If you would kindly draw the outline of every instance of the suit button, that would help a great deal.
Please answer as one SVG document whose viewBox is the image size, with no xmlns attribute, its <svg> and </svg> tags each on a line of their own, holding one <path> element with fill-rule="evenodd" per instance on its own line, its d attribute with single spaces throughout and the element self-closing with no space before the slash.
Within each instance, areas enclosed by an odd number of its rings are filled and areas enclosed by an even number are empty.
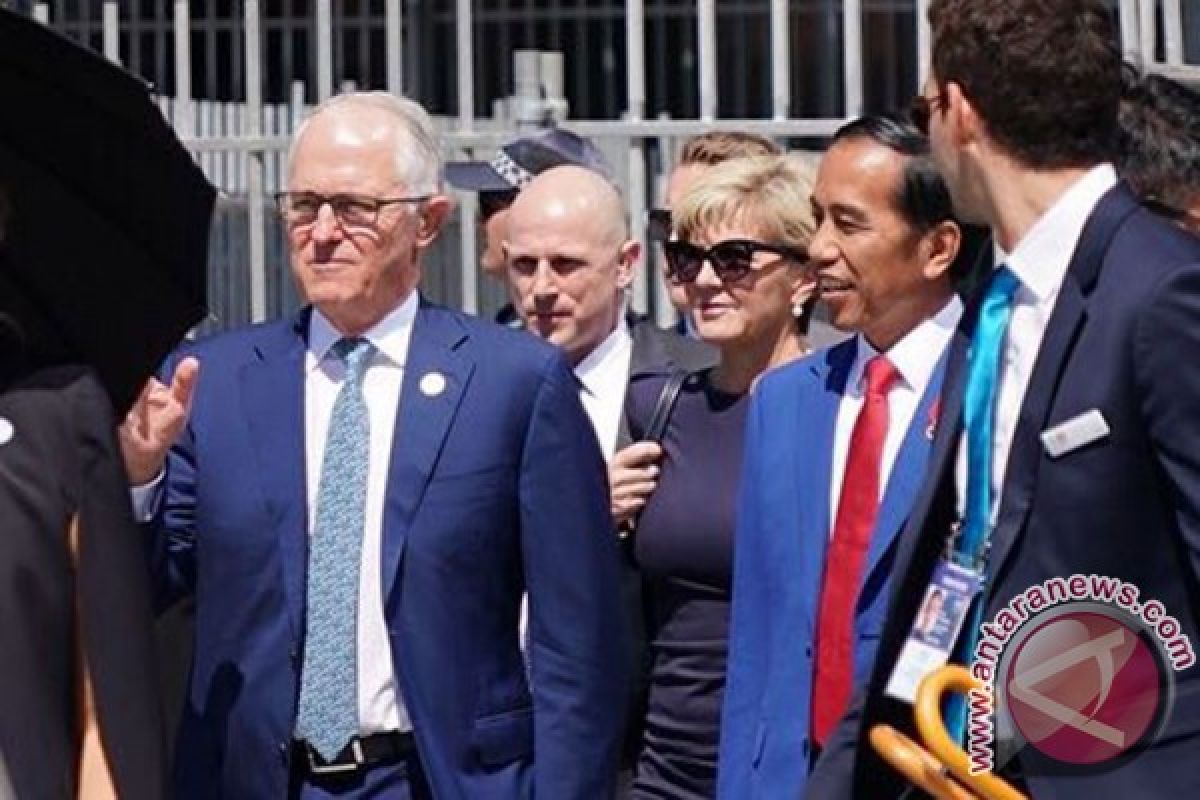
<svg viewBox="0 0 1200 800">
<path fill-rule="evenodd" d="M 813 655 L 812 645 L 808 645 L 805 649 L 805 654 L 807 658 L 811 659 Z"/>
<path fill-rule="evenodd" d="M 288 742 L 280 742 L 278 746 L 279 756 L 282 763 L 286 765 L 288 761 L 289 747 Z"/>
<path fill-rule="evenodd" d="M 299 655 L 298 649 L 294 644 L 289 651 L 289 658 L 293 665 L 297 663 Z"/>
</svg>

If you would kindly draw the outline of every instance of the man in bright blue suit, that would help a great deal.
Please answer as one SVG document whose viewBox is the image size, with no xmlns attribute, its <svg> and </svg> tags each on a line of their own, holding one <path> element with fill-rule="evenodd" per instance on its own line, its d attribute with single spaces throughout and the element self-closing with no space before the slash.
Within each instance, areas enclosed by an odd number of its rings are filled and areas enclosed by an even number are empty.
<svg viewBox="0 0 1200 800">
<path fill-rule="evenodd" d="M 866 680 L 886 608 L 895 537 L 906 517 L 923 474 L 936 419 L 944 353 L 962 311 L 953 283 L 960 238 L 945 185 L 932 165 L 927 140 L 910 126 L 885 117 L 865 117 L 841 128 L 821 164 L 812 200 L 818 228 L 810 248 L 811 265 L 835 326 L 856 336 L 766 376 L 755 391 L 750 413 L 736 540 L 729 670 L 724 704 L 719 769 L 719 797 L 744 800 L 801 796 L 815 754 L 846 706 L 852 687 Z"/>
<path fill-rule="evenodd" d="M 193 592 L 196 602 L 195 654 L 176 753 L 176 794 L 186 798 L 366 797 L 463 799 L 600 798 L 611 794 L 626 691 L 627 658 L 604 465 L 570 369 L 556 349 L 527 336 L 427 304 L 417 293 L 421 253 L 433 242 L 451 204 L 440 190 L 438 145 L 425 111 L 410 101 L 380 93 L 342 95 L 319 108 L 297 134 L 290 158 L 289 189 L 279 197 L 296 278 L 311 304 L 294 317 L 200 341 L 169 365 L 171 384 L 151 383 L 121 433 L 136 499 L 154 527 L 156 566 L 162 600 Z M 518 640 L 518 611 L 523 591 L 530 599 L 528 676 Z"/>
</svg>

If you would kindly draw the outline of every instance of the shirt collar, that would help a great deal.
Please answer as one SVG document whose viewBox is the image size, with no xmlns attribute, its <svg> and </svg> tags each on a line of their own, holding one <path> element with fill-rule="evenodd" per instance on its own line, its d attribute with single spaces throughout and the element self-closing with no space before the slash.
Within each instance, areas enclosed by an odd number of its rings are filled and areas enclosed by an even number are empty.
<svg viewBox="0 0 1200 800">
<path fill-rule="evenodd" d="M 418 293 L 413 290 L 402 303 L 391 311 L 377 323 L 362 334 L 375 348 L 380 355 L 396 366 L 404 367 L 407 357 L 408 347 L 419 304 Z M 306 363 L 307 372 L 314 370 L 324 361 L 333 345 L 343 336 L 315 306 L 310 317 Z"/>
<path fill-rule="evenodd" d="M 1067 189 L 1035 223 L 1007 257 L 999 250 L 997 264 L 1004 263 L 1039 301 L 1045 301 L 1057 295 L 1087 221 L 1101 197 L 1117 183 L 1116 171 L 1111 164 L 1102 164 L 1091 169 Z"/>
<path fill-rule="evenodd" d="M 936 365 L 938 358 L 930 358 L 931 353 L 940 354 L 948 344 L 963 313 L 963 305 L 958 295 L 954 293 L 947 301 L 937 314 L 924 320 L 895 343 L 886 353 L 888 359 L 896 369 L 905 385 L 913 391 L 923 392 Z M 855 359 L 846 385 L 861 390 L 866 363 L 879 353 L 862 335 L 858 333 Z"/>
<path fill-rule="evenodd" d="M 575 374 L 589 394 L 596 395 L 610 382 L 608 379 L 612 371 L 619 366 L 621 354 L 632 349 L 632 339 L 625 319 L 622 317 L 612 332 L 575 367 Z"/>
</svg>

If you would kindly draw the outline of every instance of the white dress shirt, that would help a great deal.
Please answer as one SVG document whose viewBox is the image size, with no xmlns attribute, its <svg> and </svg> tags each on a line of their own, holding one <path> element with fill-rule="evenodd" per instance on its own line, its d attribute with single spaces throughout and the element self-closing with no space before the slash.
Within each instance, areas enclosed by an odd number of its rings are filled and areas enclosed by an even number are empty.
<svg viewBox="0 0 1200 800">
<path fill-rule="evenodd" d="M 1020 411 L 1047 325 L 1068 268 L 1088 219 L 1099 200 L 1118 182 L 1114 168 L 1107 164 L 1093 168 L 1071 186 L 1035 223 L 1006 258 L 1002 252 L 997 253 L 997 264 L 1003 263 L 1019 280 L 1020 284 L 1014 294 L 1012 312 L 1000 358 L 993 436 L 991 514 L 993 525 L 998 512 L 1008 459 Z M 962 517 L 965 507 L 967 459 L 964 435 L 959 442 L 955 473 L 958 514 Z"/>
<path fill-rule="evenodd" d="M 623 316 L 608 337 L 575 367 L 575 373 L 582 385 L 580 395 L 583 406 L 592 423 L 602 452 L 606 460 L 611 460 L 615 452 L 629 379 L 633 341 Z"/>
<path fill-rule="evenodd" d="M 895 460 L 938 361 L 950 340 L 963 312 L 961 300 L 954 294 L 934 317 L 925 320 L 894 344 L 885 355 L 900 374 L 887 395 L 889 416 L 880 469 L 879 492 L 882 501 Z M 834 531 L 852 432 L 864 402 L 865 383 L 864 376 L 866 363 L 880 353 L 859 333 L 854 361 L 851 367 L 837 413 L 830 479 L 830 537 Z"/>
<path fill-rule="evenodd" d="M 362 335 L 374 346 L 363 380 L 363 392 L 368 409 L 370 430 L 368 477 L 360 573 L 357 630 L 358 707 L 360 734 L 412 729 L 396 683 L 383 602 L 382 545 L 385 497 L 403 376 L 418 303 L 417 292 L 412 292 L 407 300 Z M 314 309 L 311 318 L 305 362 L 305 438 L 309 535 L 313 532 L 323 457 L 333 406 L 345 374 L 344 363 L 329 351 L 342 336 L 321 313 Z"/>
</svg>

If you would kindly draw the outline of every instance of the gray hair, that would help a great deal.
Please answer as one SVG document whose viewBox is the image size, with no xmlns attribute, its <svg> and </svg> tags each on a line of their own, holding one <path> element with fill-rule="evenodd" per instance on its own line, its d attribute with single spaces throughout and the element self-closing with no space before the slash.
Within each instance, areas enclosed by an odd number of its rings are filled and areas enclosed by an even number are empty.
<svg viewBox="0 0 1200 800">
<path fill-rule="evenodd" d="M 293 158 L 296 147 L 311 120 L 329 111 L 346 108 L 369 108 L 390 114 L 403 136 L 396 137 L 395 146 L 396 175 L 409 192 L 416 194 L 433 194 L 441 189 L 442 166 L 439 140 L 431 118 L 423 107 L 411 99 L 383 91 L 346 92 L 330 97 L 318 105 L 302 122 L 294 134 L 289 151 L 289 163 Z"/>
</svg>

